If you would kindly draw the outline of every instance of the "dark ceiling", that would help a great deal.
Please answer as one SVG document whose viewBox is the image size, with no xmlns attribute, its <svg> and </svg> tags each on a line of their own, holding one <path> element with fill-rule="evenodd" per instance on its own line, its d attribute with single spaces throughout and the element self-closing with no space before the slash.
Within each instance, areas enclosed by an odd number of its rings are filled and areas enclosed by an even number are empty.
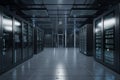
<svg viewBox="0 0 120 80">
<path fill-rule="evenodd" d="M 78 28 L 87 23 L 92 23 L 94 18 L 98 16 L 104 12 L 104 11 L 110 7 L 111 7 L 119 2 L 120 2 L 119 0 L 1 0 L 0 3 L 0 5 L 5 6 L 10 6 L 10 10 L 16 12 L 17 15 L 19 15 L 25 19 L 30 21 L 34 21 L 36 25 L 37 26 L 47 30 L 56 30 L 56 28 L 62 30 L 64 30 L 63 29 L 65 25 L 65 21 L 67 18 L 67 27 L 69 30 L 73 29 L 75 16 L 76 18 L 76 27 L 78 27 Z"/>
</svg>

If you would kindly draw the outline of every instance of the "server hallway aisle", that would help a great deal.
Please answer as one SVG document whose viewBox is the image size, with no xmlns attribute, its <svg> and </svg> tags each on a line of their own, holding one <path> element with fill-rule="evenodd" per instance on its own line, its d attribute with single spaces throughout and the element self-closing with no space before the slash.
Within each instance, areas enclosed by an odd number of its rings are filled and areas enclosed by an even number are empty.
<svg viewBox="0 0 120 80">
<path fill-rule="evenodd" d="M 120 76 L 116 73 L 107 68 L 100 64 L 94 61 L 92 57 L 88 57 L 84 55 L 79 53 L 78 49 L 68 48 L 46 48 L 43 52 L 37 55 L 36 55 L 31 59 L 11 70 L 0 76 L 0 80 L 120 80 Z"/>
</svg>

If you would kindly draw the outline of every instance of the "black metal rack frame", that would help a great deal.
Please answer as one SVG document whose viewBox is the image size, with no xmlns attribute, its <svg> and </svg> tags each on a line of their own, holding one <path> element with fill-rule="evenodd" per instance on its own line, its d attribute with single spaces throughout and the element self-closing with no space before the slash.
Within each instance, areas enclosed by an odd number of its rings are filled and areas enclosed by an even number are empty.
<svg viewBox="0 0 120 80">
<path fill-rule="evenodd" d="M 94 44 L 94 49 L 93 47 L 94 51 L 94 57 L 97 62 L 99 62 L 104 65 L 108 67 L 109 68 L 110 68 L 115 71 L 119 73 L 120 73 L 120 26 L 119 28 L 120 24 L 120 4 L 117 5 L 105 13 L 94 20 L 94 31 L 93 29 L 94 33 L 93 31 L 94 36 L 93 34 L 94 38 L 93 42 Z M 115 22 L 116 20 L 115 25 L 114 27 L 113 25 L 114 29 L 114 38 L 113 36 L 114 42 L 114 63 L 112 64 L 106 63 L 105 60 L 105 55 L 104 57 L 105 52 L 104 54 L 105 44 L 104 45 L 105 41 L 105 37 L 104 22 L 104 17 L 112 13 L 113 13 L 115 14 Z M 102 23 L 102 33 L 101 31 L 102 39 L 101 38 L 102 43 L 101 45 L 102 45 L 101 49 L 102 47 L 102 52 L 101 50 L 102 56 L 101 54 L 102 58 L 101 60 L 97 58 L 96 57 L 96 52 L 95 48 L 96 50 L 95 44 L 96 46 L 95 41 L 96 43 L 95 34 L 96 34 L 95 31 L 96 21 L 98 20 L 101 19 Z"/>
</svg>

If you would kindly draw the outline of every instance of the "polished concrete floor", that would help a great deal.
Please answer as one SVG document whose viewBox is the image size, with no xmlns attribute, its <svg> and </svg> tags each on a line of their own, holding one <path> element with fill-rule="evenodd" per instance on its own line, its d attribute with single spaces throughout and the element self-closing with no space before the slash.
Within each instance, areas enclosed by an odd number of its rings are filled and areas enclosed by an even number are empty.
<svg viewBox="0 0 120 80">
<path fill-rule="evenodd" d="M 37 55 L 36 55 L 31 59 L 16 67 L 0 76 L 0 80 L 120 80 L 120 75 L 114 72 L 100 64 L 94 61 L 95 60 L 91 57 L 88 57 L 84 55 L 79 53 L 78 49 L 70 48 L 46 48 L 44 51 Z"/>
</svg>

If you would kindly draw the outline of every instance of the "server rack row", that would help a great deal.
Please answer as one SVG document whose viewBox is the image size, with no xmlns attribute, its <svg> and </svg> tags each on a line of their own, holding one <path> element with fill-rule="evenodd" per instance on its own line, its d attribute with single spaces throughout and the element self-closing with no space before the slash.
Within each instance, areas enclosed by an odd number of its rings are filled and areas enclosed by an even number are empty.
<svg viewBox="0 0 120 80">
<path fill-rule="evenodd" d="M 32 57 L 34 52 L 34 29 L 32 25 L 28 22 L 24 20 L 18 16 L 14 14 L 13 15 L 10 11 L 3 9 L 1 6 L 0 9 L 0 74 L 7 71 L 12 68 L 25 61 Z"/>
<path fill-rule="evenodd" d="M 38 54 L 40 52 L 44 49 L 44 31 L 37 27 L 35 28 L 34 29 L 34 54 Z"/>
<path fill-rule="evenodd" d="M 84 25 L 84 26 L 80 28 L 79 33 L 79 49 L 80 53 L 82 53 L 88 56 L 92 56 L 93 54 L 93 41 L 92 43 L 93 39 L 93 25 L 91 24 L 88 24 Z"/>
<path fill-rule="evenodd" d="M 116 6 L 112 9 L 100 16 L 94 20 L 94 50 L 95 48 L 94 52 L 94 56 L 96 60 L 97 61 L 114 70 L 115 71 L 120 72 L 120 20 L 119 22 L 120 18 L 120 6 L 118 5 Z"/>
</svg>

